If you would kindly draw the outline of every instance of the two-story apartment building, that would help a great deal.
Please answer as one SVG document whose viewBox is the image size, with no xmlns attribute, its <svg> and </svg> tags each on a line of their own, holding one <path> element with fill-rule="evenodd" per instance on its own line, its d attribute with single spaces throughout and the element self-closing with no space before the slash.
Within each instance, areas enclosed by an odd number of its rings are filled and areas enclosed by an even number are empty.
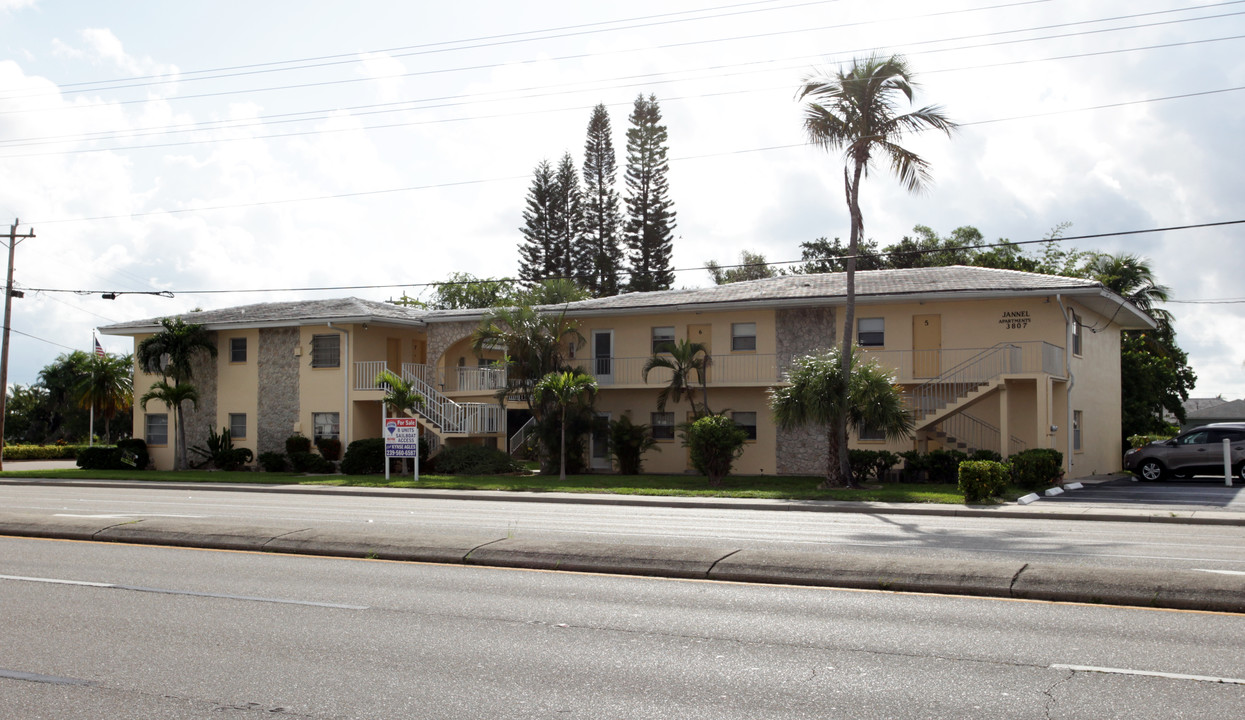
<svg viewBox="0 0 1245 720">
<path fill-rule="evenodd" d="M 1008 455 L 1029 447 L 1052 447 L 1064 452 L 1070 475 L 1112 471 L 1120 467 L 1120 330 L 1153 326 L 1149 317 L 1093 281 L 985 268 L 945 267 L 858 273 L 855 338 L 863 353 L 893 371 L 917 419 L 912 441 L 888 442 L 865 431 L 852 444 L 877 449 L 988 448 Z M 494 364 L 505 348 L 490 349 L 482 359 L 471 352 L 471 335 L 486 311 L 427 311 L 354 299 L 266 304 L 195 313 L 184 318 L 217 333 L 221 354 L 195 374 L 205 400 L 188 421 L 191 438 L 206 436 L 208 425 L 235 429 L 234 438 L 257 451 L 278 450 L 288 434 L 333 435 L 344 441 L 380 435 L 382 412 L 375 376 L 383 367 L 405 374 L 429 400 L 423 416 L 430 433 L 446 442 L 481 442 L 507 447 L 506 413 L 495 394 L 505 381 L 505 369 Z M 675 429 L 691 412 L 686 402 L 658 411 L 655 395 L 670 377 L 659 370 L 642 377 L 643 364 L 666 343 L 686 339 L 706 345 L 712 361 L 706 379 L 708 405 L 716 412 L 729 412 L 751 435 L 736 472 L 764 474 L 818 474 L 824 470 L 826 442 L 822 428 L 780 431 L 768 415 L 768 396 L 794 357 L 839 344 L 846 277 L 836 274 L 786 276 L 705 288 L 627 294 L 547 308 L 574 321 L 583 339 L 568 344 L 565 354 L 601 383 L 595 409 L 602 415 L 652 425 L 661 450 L 645 456 L 646 471 L 671 473 L 687 470 L 687 455 Z M 135 411 L 135 434 L 147 438 L 158 466 L 171 466 L 171 415 L 155 407 Z M 141 338 L 158 329 L 158 318 L 103 327 L 102 332 Z M 611 466 L 603 438 L 590 438 L 591 466 L 605 471 Z"/>
</svg>

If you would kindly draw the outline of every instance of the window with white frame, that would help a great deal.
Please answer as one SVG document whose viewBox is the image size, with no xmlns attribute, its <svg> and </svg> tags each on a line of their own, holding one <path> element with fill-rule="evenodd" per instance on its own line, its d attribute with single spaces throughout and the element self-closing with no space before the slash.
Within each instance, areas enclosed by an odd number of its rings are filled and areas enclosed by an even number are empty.
<svg viewBox="0 0 1245 720">
<path fill-rule="evenodd" d="M 339 413 L 335 412 L 319 412 L 313 414 L 313 442 L 318 442 L 322 439 L 332 438 L 333 439 L 340 439 Z"/>
<path fill-rule="evenodd" d="M 651 337 L 652 353 L 656 354 L 666 352 L 671 352 L 674 346 L 675 335 L 673 326 L 666 326 L 662 327 L 653 327 Z"/>
<path fill-rule="evenodd" d="M 232 439 L 245 439 L 247 436 L 247 417 L 245 413 L 229 413 L 229 425 L 230 435 Z"/>
<path fill-rule="evenodd" d="M 1078 410 L 1073 410 L 1073 451 L 1082 451 L 1082 430 L 1083 422 L 1082 411 Z"/>
<path fill-rule="evenodd" d="M 247 363 L 247 338 L 243 337 L 230 338 L 230 363 Z"/>
<path fill-rule="evenodd" d="M 884 318 L 860 318 L 857 322 L 857 344 L 862 347 L 883 347 L 885 343 Z"/>
<path fill-rule="evenodd" d="M 1072 314 L 1072 351 L 1073 355 L 1078 356 L 1082 355 L 1083 326 L 1080 318 L 1074 311 Z"/>
<path fill-rule="evenodd" d="M 311 367 L 316 368 L 331 368 L 340 366 L 340 334 L 327 334 L 325 335 L 313 335 L 312 340 L 312 352 Z"/>
<path fill-rule="evenodd" d="M 757 440 L 757 412 L 732 412 L 732 419 L 746 434 L 748 440 Z"/>
<path fill-rule="evenodd" d="M 756 329 L 756 322 L 750 322 L 748 323 L 732 323 L 731 328 L 731 351 L 755 351 L 757 346 Z"/>
<path fill-rule="evenodd" d="M 656 440 L 673 440 L 675 436 L 675 413 L 671 412 L 654 412 L 650 414 L 650 424 L 652 437 Z"/>
<path fill-rule="evenodd" d="M 148 445 L 168 445 L 169 417 L 167 413 L 150 413 L 145 416 L 145 440 Z"/>
</svg>

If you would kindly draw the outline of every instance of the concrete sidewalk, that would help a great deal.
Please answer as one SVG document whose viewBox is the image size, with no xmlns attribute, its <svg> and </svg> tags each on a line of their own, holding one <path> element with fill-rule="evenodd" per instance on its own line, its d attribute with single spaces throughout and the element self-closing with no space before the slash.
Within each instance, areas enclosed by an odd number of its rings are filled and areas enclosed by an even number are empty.
<svg viewBox="0 0 1245 720">
<path fill-rule="evenodd" d="M 1245 613 L 1245 575 L 1184 571 L 1065 566 L 1014 562 L 876 557 L 832 551 L 822 553 L 748 549 L 714 543 L 669 547 L 570 540 L 555 542 L 520 539 L 487 532 L 454 534 L 381 527 L 363 529 L 283 523 L 256 525 L 178 518 L 117 519 L 49 516 L 0 512 L 0 535 L 346 557 L 700 579 L 1128 605 Z M 477 492 L 281 485 L 193 484 L 196 490 L 314 494 L 326 496 L 421 497 L 507 501 L 864 513 L 888 515 L 906 514 L 1245 525 L 1245 513 L 1124 509 L 1070 509 L 1067 505 L 975 507 L 937 505 L 591 495 L 551 493 Z M 67 484 L 72 486 L 186 489 L 185 483 L 3 479 L 4 484 Z"/>
</svg>

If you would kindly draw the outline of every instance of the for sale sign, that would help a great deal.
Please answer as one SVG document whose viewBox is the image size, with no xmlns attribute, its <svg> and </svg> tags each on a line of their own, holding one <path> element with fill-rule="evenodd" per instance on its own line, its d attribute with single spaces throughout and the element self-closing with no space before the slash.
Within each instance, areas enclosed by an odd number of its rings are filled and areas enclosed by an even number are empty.
<svg viewBox="0 0 1245 720">
<path fill-rule="evenodd" d="M 413 418 L 389 418 L 384 421 L 385 457 L 418 457 L 418 429 L 417 420 Z"/>
</svg>

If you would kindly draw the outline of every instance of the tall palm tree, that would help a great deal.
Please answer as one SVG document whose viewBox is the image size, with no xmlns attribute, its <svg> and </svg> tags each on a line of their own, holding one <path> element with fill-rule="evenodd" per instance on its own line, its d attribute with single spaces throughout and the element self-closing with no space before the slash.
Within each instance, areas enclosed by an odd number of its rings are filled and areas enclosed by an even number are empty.
<svg viewBox="0 0 1245 720">
<path fill-rule="evenodd" d="M 671 377 L 667 386 L 660 391 L 657 397 L 658 410 L 664 412 L 667 402 L 671 399 L 678 404 L 685 395 L 692 407 L 693 415 L 697 417 L 710 414 L 707 404 L 707 371 L 712 362 L 705 344 L 683 340 L 669 346 L 664 352 L 654 354 L 643 367 L 643 379 L 647 383 L 650 371 L 657 368 L 663 368 L 671 371 Z M 696 408 L 693 374 L 699 380 L 702 402 L 701 412 Z"/>
<path fill-rule="evenodd" d="M 844 176 L 846 199 L 850 217 L 850 238 L 846 268 L 846 301 L 841 356 L 843 378 L 850 378 L 854 327 L 856 258 L 864 230 L 864 223 L 859 201 L 860 183 L 877 157 L 883 159 L 909 192 L 920 192 L 930 181 L 927 161 L 897 143 L 905 133 L 934 129 L 949 134 L 957 127 L 937 106 L 927 106 L 904 113 L 899 112 L 898 101 L 901 95 L 911 104 L 914 93 L 913 74 L 906 60 L 898 54 L 887 58 L 876 55 L 853 61 L 850 69 L 807 76 L 797 95 L 797 100 L 805 101 L 804 126 L 809 141 L 827 150 L 842 150 L 845 158 Z M 846 441 L 847 422 L 844 416 L 837 424 L 839 431 L 839 472 L 843 478 L 851 478 Z M 838 406 L 845 412 L 849 404 L 844 394 Z M 844 383 L 840 391 L 848 392 L 848 383 Z"/>
<path fill-rule="evenodd" d="M 153 391 L 162 385 L 176 389 L 189 386 L 188 400 L 193 393 L 193 404 L 197 406 L 198 393 L 189 382 L 193 376 L 193 359 L 204 351 L 214 358 L 218 353 L 212 334 L 201 325 L 186 323 L 180 318 L 165 318 L 161 320 L 163 330 L 141 341 L 136 350 L 138 364 L 145 372 L 161 374 L 164 380 L 153 385 Z M 187 466 L 183 405 L 179 402 L 169 407 L 174 411 L 178 429 L 175 453 L 177 468 L 184 470 Z M 177 396 L 181 393 L 162 392 L 167 397 Z M 150 392 L 143 396 L 144 408 Z M 172 386 L 167 385 L 169 378 L 173 380 Z M 150 399 L 161 399 L 155 395 Z"/>
<path fill-rule="evenodd" d="M 165 404 L 167 408 L 175 412 L 177 419 L 177 436 L 175 448 L 175 462 L 178 469 L 185 470 L 187 466 L 186 447 L 186 432 L 185 425 L 182 421 L 182 413 L 183 403 L 189 402 L 193 408 L 197 408 L 199 397 L 197 389 L 190 383 L 171 384 L 164 380 L 159 380 L 152 384 L 149 390 L 140 398 L 139 402 L 145 410 L 149 401 L 157 400 Z"/>
<path fill-rule="evenodd" d="M 1168 302 L 1170 298 L 1170 288 L 1159 284 L 1147 259 L 1128 253 L 1119 255 L 1096 254 L 1090 262 L 1087 269 L 1090 276 L 1155 319 L 1161 327 L 1170 326 L 1172 319 L 1171 313 L 1162 308 L 1155 307 L 1155 303 Z"/>
<path fill-rule="evenodd" d="M 473 336 L 473 350 L 479 355 L 488 347 L 504 347 L 508 361 L 507 387 L 502 389 L 502 397 L 514 396 L 530 401 L 534 384 L 549 373 L 565 369 L 564 347 L 569 340 L 583 344 L 584 339 L 573 324 L 566 320 L 564 313 L 549 313 L 537 311 L 528 305 L 513 307 L 495 308 L 485 315 Z"/>
<path fill-rule="evenodd" d="M 87 366 L 88 374 L 81 379 L 74 389 L 80 406 L 93 412 L 97 407 L 105 421 L 105 443 L 111 439 L 110 421 L 118 414 L 128 409 L 133 404 L 133 355 L 93 355 Z"/>
<path fill-rule="evenodd" d="M 862 363 L 855 353 L 847 359 L 854 372 L 844 373 L 838 349 L 795 359 L 787 374 L 788 385 L 774 389 L 771 393 L 771 411 L 779 428 L 790 429 L 810 424 L 826 426 L 828 446 L 826 479 L 822 484 L 822 488 L 843 485 L 856 486 L 851 474 L 838 473 L 838 457 L 846 447 L 843 438 L 849 429 L 871 428 L 883 432 L 889 440 L 910 436 L 914 424 L 900 394 L 893 384 L 893 377 L 872 359 Z"/>
<path fill-rule="evenodd" d="M 568 409 L 586 402 L 590 405 L 598 388 L 595 378 L 580 371 L 576 370 L 550 373 L 544 376 L 533 388 L 533 399 L 540 404 L 548 402 L 557 406 L 561 411 L 560 480 L 566 481 L 566 433 Z"/>
</svg>

